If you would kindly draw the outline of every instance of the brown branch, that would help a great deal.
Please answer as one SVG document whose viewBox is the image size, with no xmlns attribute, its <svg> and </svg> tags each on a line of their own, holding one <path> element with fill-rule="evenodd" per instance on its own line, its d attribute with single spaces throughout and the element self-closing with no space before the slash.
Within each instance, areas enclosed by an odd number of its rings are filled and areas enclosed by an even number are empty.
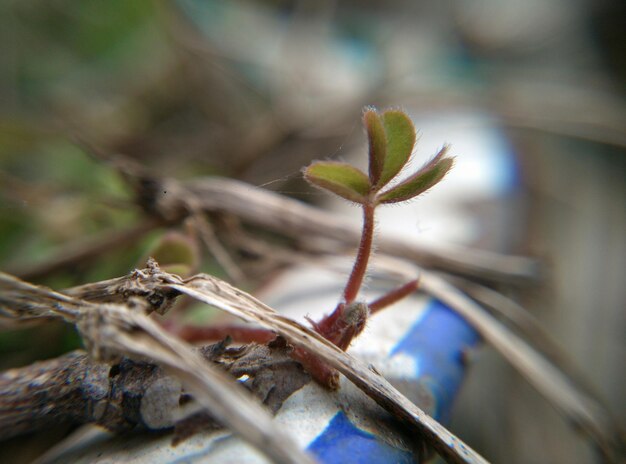
<svg viewBox="0 0 626 464">
<path fill-rule="evenodd" d="M 103 253 L 124 243 L 129 243 L 161 225 L 180 223 L 187 217 L 200 211 L 232 214 L 243 220 L 299 240 L 305 237 L 327 238 L 349 246 L 356 246 L 360 238 L 360 227 L 342 217 L 264 189 L 231 179 L 215 177 L 201 178 L 185 183 L 169 178 L 152 177 L 139 167 L 130 167 L 115 157 L 114 167 L 120 171 L 136 191 L 136 201 L 151 218 L 129 229 L 105 234 L 77 244 L 73 243 L 63 248 L 48 260 L 41 264 L 30 266 L 18 266 L 11 269 L 11 273 L 26 279 L 32 280 L 95 258 Z M 504 255 L 498 253 L 457 246 L 437 249 L 408 240 L 386 237 L 380 234 L 377 248 L 380 252 L 414 261 L 422 266 L 489 280 L 510 282 L 534 280 L 539 277 L 540 270 L 537 262 L 527 257 Z"/>
<path fill-rule="evenodd" d="M 8 370 L 0 374 L 0 440 L 4 440 L 20 435 L 63 423 L 88 422 L 81 415 L 95 415 L 94 407 L 100 400 L 107 398 L 109 390 L 109 367 L 102 363 L 89 366 L 87 354 L 74 352 L 57 359 L 36 363 L 24 368 Z M 83 390 L 89 390 L 89 400 L 83 401 Z"/>
<path fill-rule="evenodd" d="M 246 280 L 245 275 L 226 250 L 217 238 L 213 228 L 204 216 L 200 212 L 190 215 L 191 223 L 195 228 L 206 247 L 234 283 L 241 286 Z"/>
<path fill-rule="evenodd" d="M 360 238 L 360 227 L 342 217 L 258 187 L 229 179 L 213 177 L 194 180 L 183 185 L 171 180 L 164 180 L 164 187 L 155 191 L 166 190 L 173 195 L 161 195 L 155 198 L 157 208 L 165 211 L 180 210 L 181 206 L 176 204 L 186 197 L 194 197 L 199 205 L 206 211 L 215 211 L 233 214 L 241 219 L 294 238 L 311 237 L 331 239 L 350 246 L 356 246 Z M 503 255 L 498 253 L 456 246 L 443 249 L 437 249 L 418 244 L 411 240 L 387 237 L 381 232 L 376 249 L 383 253 L 415 261 L 422 266 L 497 281 L 521 281 L 534 280 L 539 277 L 539 267 L 536 261 L 528 257 Z"/>
<path fill-rule="evenodd" d="M 157 364 L 124 358 L 120 363 L 95 362 L 83 351 L 76 351 L 55 359 L 36 363 L 29 366 L 0 373 L 0 441 L 61 424 L 97 424 L 117 433 L 134 429 L 145 430 L 182 429 L 186 434 L 189 421 L 184 417 L 182 404 L 191 401 L 178 380 L 167 374 Z M 273 412 L 277 412 L 286 398 L 310 380 L 299 364 L 291 359 L 286 344 L 279 342 L 268 345 L 250 345 L 229 350 L 224 342 L 203 346 L 197 350 L 206 361 L 218 365 L 236 378 L 246 375 L 250 378 L 245 384 Z M 199 422 L 201 428 L 220 427 L 210 415 L 202 413 L 203 420 Z"/>
<path fill-rule="evenodd" d="M 166 332 L 145 314 L 150 310 L 164 307 L 150 302 L 150 297 L 156 293 L 142 289 L 137 293 L 127 295 L 124 304 L 94 303 L 58 293 L 44 287 L 36 286 L 0 272 L 0 310 L 15 317 L 55 314 L 75 323 L 92 358 L 118 362 L 122 355 L 137 360 L 150 360 L 179 380 L 200 406 L 208 411 L 220 423 L 255 447 L 269 458 L 279 463 L 310 463 L 314 462 L 308 454 L 301 450 L 293 438 L 274 424 L 269 413 L 229 376 L 207 362 L 187 344 Z M 147 270 L 133 272 L 126 280 L 132 283 L 147 281 L 162 294 L 175 294 L 170 286 L 184 281 L 177 276 L 160 271 L 156 263 L 152 260 Z M 110 292 L 117 298 L 124 298 L 124 293 Z M 107 299 L 111 294 L 100 287 L 101 292 Z"/>
</svg>

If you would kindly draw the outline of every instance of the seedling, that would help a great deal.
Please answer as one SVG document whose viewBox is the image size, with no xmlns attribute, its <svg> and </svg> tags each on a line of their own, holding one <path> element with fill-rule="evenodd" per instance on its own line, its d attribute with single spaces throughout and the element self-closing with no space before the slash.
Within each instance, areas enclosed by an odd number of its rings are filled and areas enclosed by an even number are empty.
<svg viewBox="0 0 626 464">
<path fill-rule="evenodd" d="M 381 113 L 368 107 L 364 112 L 363 119 L 369 143 L 369 171 L 367 175 L 355 167 L 346 163 L 330 161 L 316 161 L 303 170 L 304 178 L 312 185 L 324 189 L 361 206 L 363 213 L 362 233 L 355 261 L 340 301 L 333 311 L 318 322 L 308 319 L 313 328 L 324 337 L 343 350 L 347 349 L 354 338 L 361 333 L 370 314 L 378 311 L 396 302 L 414 291 L 418 284 L 417 280 L 410 281 L 372 302 L 366 303 L 357 300 L 366 272 L 372 249 L 375 221 L 375 210 L 379 205 L 404 202 L 416 197 L 437 184 L 453 166 L 453 159 L 446 156 L 449 147 L 444 146 L 432 160 L 400 182 L 392 183 L 410 159 L 416 140 L 416 135 L 412 120 L 401 110 L 388 110 Z M 297 353 L 310 372 L 323 383 L 332 383 L 328 373 L 307 353 Z"/>
<path fill-rule="evenodd" d="M 375 225 L 375 211 L 378 206 L 411 200 L 434 186 L 443 178 L 453 165 L 453 158 L 446 156 L 449 147 L 444 146 L 428 163 L 399 182 L 395 179 L 408 163 L 416 141 L 416 133 L 412 122 L 406 114 L 399 110 L 388 110 L 381 113 L 368 107 L 362 116 L 369 143 L 369 170 L 367 174 L 347 163 L 331 161 L 316 161 L 303 170 L 304 178 L 314 186 L 327 190 L 361 207 L 363 212 L 363 227 L 356 258 L 340 300 L 334 310 L 317 322 L 307 318 L 315 331 L 344 351 L 363 330 L 370 315 L 394 303 L 412 293 L 418 286 L 417 280 L 413 280 L 368 303 L 357 300 L 365 276 L 372 249 Z M 226 334 L 233 336 L 240 341 L 261 340 L 265 341 L 270 334 L 261 329 L 250 329 L 219 327 L 198 329 L 189 328 L 185 333 L 186 339 L 213 338 Z M 319 382 L 331 388 L 337 388 L 337 375 L 312 353 L 296 347 L 293 354 Z"/>
</svg>

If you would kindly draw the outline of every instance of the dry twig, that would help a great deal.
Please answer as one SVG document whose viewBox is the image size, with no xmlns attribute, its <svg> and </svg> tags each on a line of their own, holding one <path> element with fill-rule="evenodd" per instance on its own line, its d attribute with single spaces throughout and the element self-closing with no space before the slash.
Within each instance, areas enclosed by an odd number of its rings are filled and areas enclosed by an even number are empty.
<svg viewBox="0 0 626 464">
<path fill-rule="evenodd" d="M 190 346 L 168 334 L 144 313 L 148 310 L 160 309 L 164 306 L 149 303 L 154 295 L 173 293 L 163 283 L 183 283 L 178 277 L 159 271 L 155 262 L 145 271 L 137 271 L 125 278 L 111 280 L 113 291 L 104 291 L 107 285 L 101 283 L 96 291 L 89 292 L 83 287 L 77 292 L 94 299 L 94 294 L 103 295 L 104 299 L 127 298 L 127 305 L 108 303 L 93 303 L 26 283 L 0 272 L 0 309 L 6 314 L 30 317 L 57 315 L 77 324 L 92 355 L 97 359 L 110 359 L 125 356 L 142 359 L 151 359 L 177 376 L 200 404 L 209 410 L 215 418 L 276 462 L 287 463 L 314 462 L 295 443 L 291 438 L 273 425 L 271 415 L 230 378 L 220 371 L 204 362 Z M 135 289 L 135 294 L 129 293 L 129 288 Z M 144 292 L 139 299 L 140 287 Z"/>
<path fill-rule="evenodd" d="M 104 291 L 102 283 L 95 292 L 84 287 L 75 290 L 71 293 L 85 295 L 93 300 L 96 293 L 108 300 L 129 297 L 129 288 L 135 289 L 129 301 L 142 303 L 133 308 L 111 303 L 91 303 L 66 296 L 67 301 L 50 290 L 50 302 L 36 305 L 13 296 L 0 301 L 0 308 L 16 313 L 15 305 L 32 317 L 38 313 L 44 315 L 60 310 L 72 320 L 77 322 L 95 357 L 121 354 L 156 359 L 160 365 L 174 373 L 190 388 L 197 400 L 211 411 L 218 419 L 251 443 L 258 445 L 266 439 L 272 423 L 263 417 L 256 419 L 259 410 L 256 405 L 243 412 L 246 401 L 242 400 L 239 393 L 229 396 L 232 382 L 224 384 L 221 373 L 214 375 L 187 345 L 167 334 L 144 314 L 143 309 L 160 309 L 164 306 L 142 302 L 152 300 L 155 295 L 173 295 L 183 293 L 231 313 L 245 320 L 259 323 L 285 337 L 289 342 L 310 352 L 341 372 L 375 401 L 394 415 L 417 429 L 449 463 L 486 463 L 482 457 L 401 394 L 382 377 L 313 331 L 279 314 L 251 296 L 214 277 L 199 275 L 185 280 L 159 270 L 153 261 L 145 271 L 136 271 L 127 277 L 108 281 L 114 291 Z M 19 287 L 20 291 L 34 296 L 47 293 L 45 289 L 28 284 L 6 275 L 0 274 L 0 289 Z M 264 452 L 281 462 L 286 458 L 284 442 L 277 440 L 272 448 L 265 442 Z M 239 423 L 243 413 L 249 415 L 245 423 Z M 283 436 L 274 430 L 271 434 L 274 438 Z M 216 411 L 211 403 L 216 401 L 220 404 Z M 234 404 L 238 411 L 232 411 Z"/>
<path fill-rule="evenodd" d="M 595 399 L 584 392 L 559 369 L 522 339 L 497 321 L 470 298 L 440 277 L 431 272 L 421 271 L 421 289 L 430 294 L 452 308 L 468 321 L 485 339 L 491 345 L 506 359 L 556 408 L 573 424 L 585 431 L 594 441 L 608 462 L 618 462 L 622 440 L 609 412 Z"/>
<path fill-rule="evenodd" d="M 242 220 L 298 240 L 308 237 L 319 239 L 329 239 L 347 246 L 356 246 L 360 237 L 360 228 L 344 217 L 261 188 L 231 179 L 212 177 L 203 178 L 184 183 L 171 178 L 157 179 L 119 162 L 115 165 L 134 186 L 137 192 L 137 201 L 153 218 L 131 229 L 85 242 L 79 245 L 72 244 L 60 251 L 43 264 L 26 268 L 14 269 L 13 273 L 23 278 L 33 279 L 75 264 L 82 259 L 92 258 L 120 243 L 126 243 L 161 225 L 179 223 L 187 216 L 215 212 L 234 215 Z M 538 264 L 534 259 L 462 247 L 434 248 L 407 240 L 387 237 L 381 233 L 377 247 L 380 252 L 413 261 L 421 266 L 488 280 L 511 282 L 536 280 L 540 273 Z M 236 277 L 240 277 L 220 248 L 217 256 Z M 215 243 L 208 243 L 213 252 L 217 249 Z"/>
</svg>

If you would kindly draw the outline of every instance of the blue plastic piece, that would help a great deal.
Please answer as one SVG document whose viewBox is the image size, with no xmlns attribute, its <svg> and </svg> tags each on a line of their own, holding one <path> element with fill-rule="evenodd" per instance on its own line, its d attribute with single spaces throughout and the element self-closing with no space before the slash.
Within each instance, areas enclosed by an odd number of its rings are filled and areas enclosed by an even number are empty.
<svg viewBox="0 0 626 464">
<path fill-rule="evenodd" d="M 479 335 L 459 315 L 437 300 L 432 300 L 424 314 L 414 325 L 390 353 L 390 358 L 401 353 L 415 359 L 418 372 L 416 372 L 417 382 L 426 388 L 434 400 L 435 406 L 433 415 L 437 420 L 445 422 L 449 419 L 454 399 L 462 381 L 465 365 L 463 358 L 465 351 L 475 346 L 480 340 Z M 417 457 L 408 451 L 391 446 L 379 438 L 355 426 L 341 410 L 333 418 L 326 428 L 311 444 L 308 448 L 320 462 L 328 464 L 343 463 L 357 464 L 374 463 L 415 463 Z"/>
<path fill-rule="evenodd" d="M 427 385 L 435 400 L 436 407 L 432 415 L 437 420 L 444 423 L 449 421 L 454 399 L 462 381 L 464 372 L 463 354 L 478 343 L 480 338 L 476 331 L 461 317 L 438 300 L 432 300 L 424 315 L 398 344 L 394 349 L 391 354 L 403 353 L 416 359 L 418 368 L 416 375 L 419 381 Z"/>
<path fill-rule="evenodd" d="M 328 464 L 359 464 L 384 463 L 413 464 L 415 459 L 412 453 L 392 447 L 375 436 L 364 431 L 352 424 L 343 412 L 338 412 L 333 418 L 323 433 L 317 437 L 308 449 L 320 462 Z"/>
</svg>

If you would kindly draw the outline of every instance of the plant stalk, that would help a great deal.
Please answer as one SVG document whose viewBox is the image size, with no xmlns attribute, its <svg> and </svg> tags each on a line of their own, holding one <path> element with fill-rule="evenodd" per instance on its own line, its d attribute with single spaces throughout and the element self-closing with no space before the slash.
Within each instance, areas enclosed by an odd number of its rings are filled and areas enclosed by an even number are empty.
<svg viewBox="0 0 626 464">
<path fill-rule="evenodd" d="M 363 204 L 363 225 L 361 238 L 355 262 L 347 283 L 343 293 L 344 304 L 348 304 L 354 302 L 357 296 L 363 282 L 371 252 L 374 232 L 374 213 L 375 207 L 373 203 Z"/>
<path fill-rule="evenodd" d="M 392 290 L 383 296 L 375 300 L 368 305 L 371 313 L 373 314 L 389 306 L 413 293 L 419 287 L 419 281 L 416 278 Z"/>
</svg>

